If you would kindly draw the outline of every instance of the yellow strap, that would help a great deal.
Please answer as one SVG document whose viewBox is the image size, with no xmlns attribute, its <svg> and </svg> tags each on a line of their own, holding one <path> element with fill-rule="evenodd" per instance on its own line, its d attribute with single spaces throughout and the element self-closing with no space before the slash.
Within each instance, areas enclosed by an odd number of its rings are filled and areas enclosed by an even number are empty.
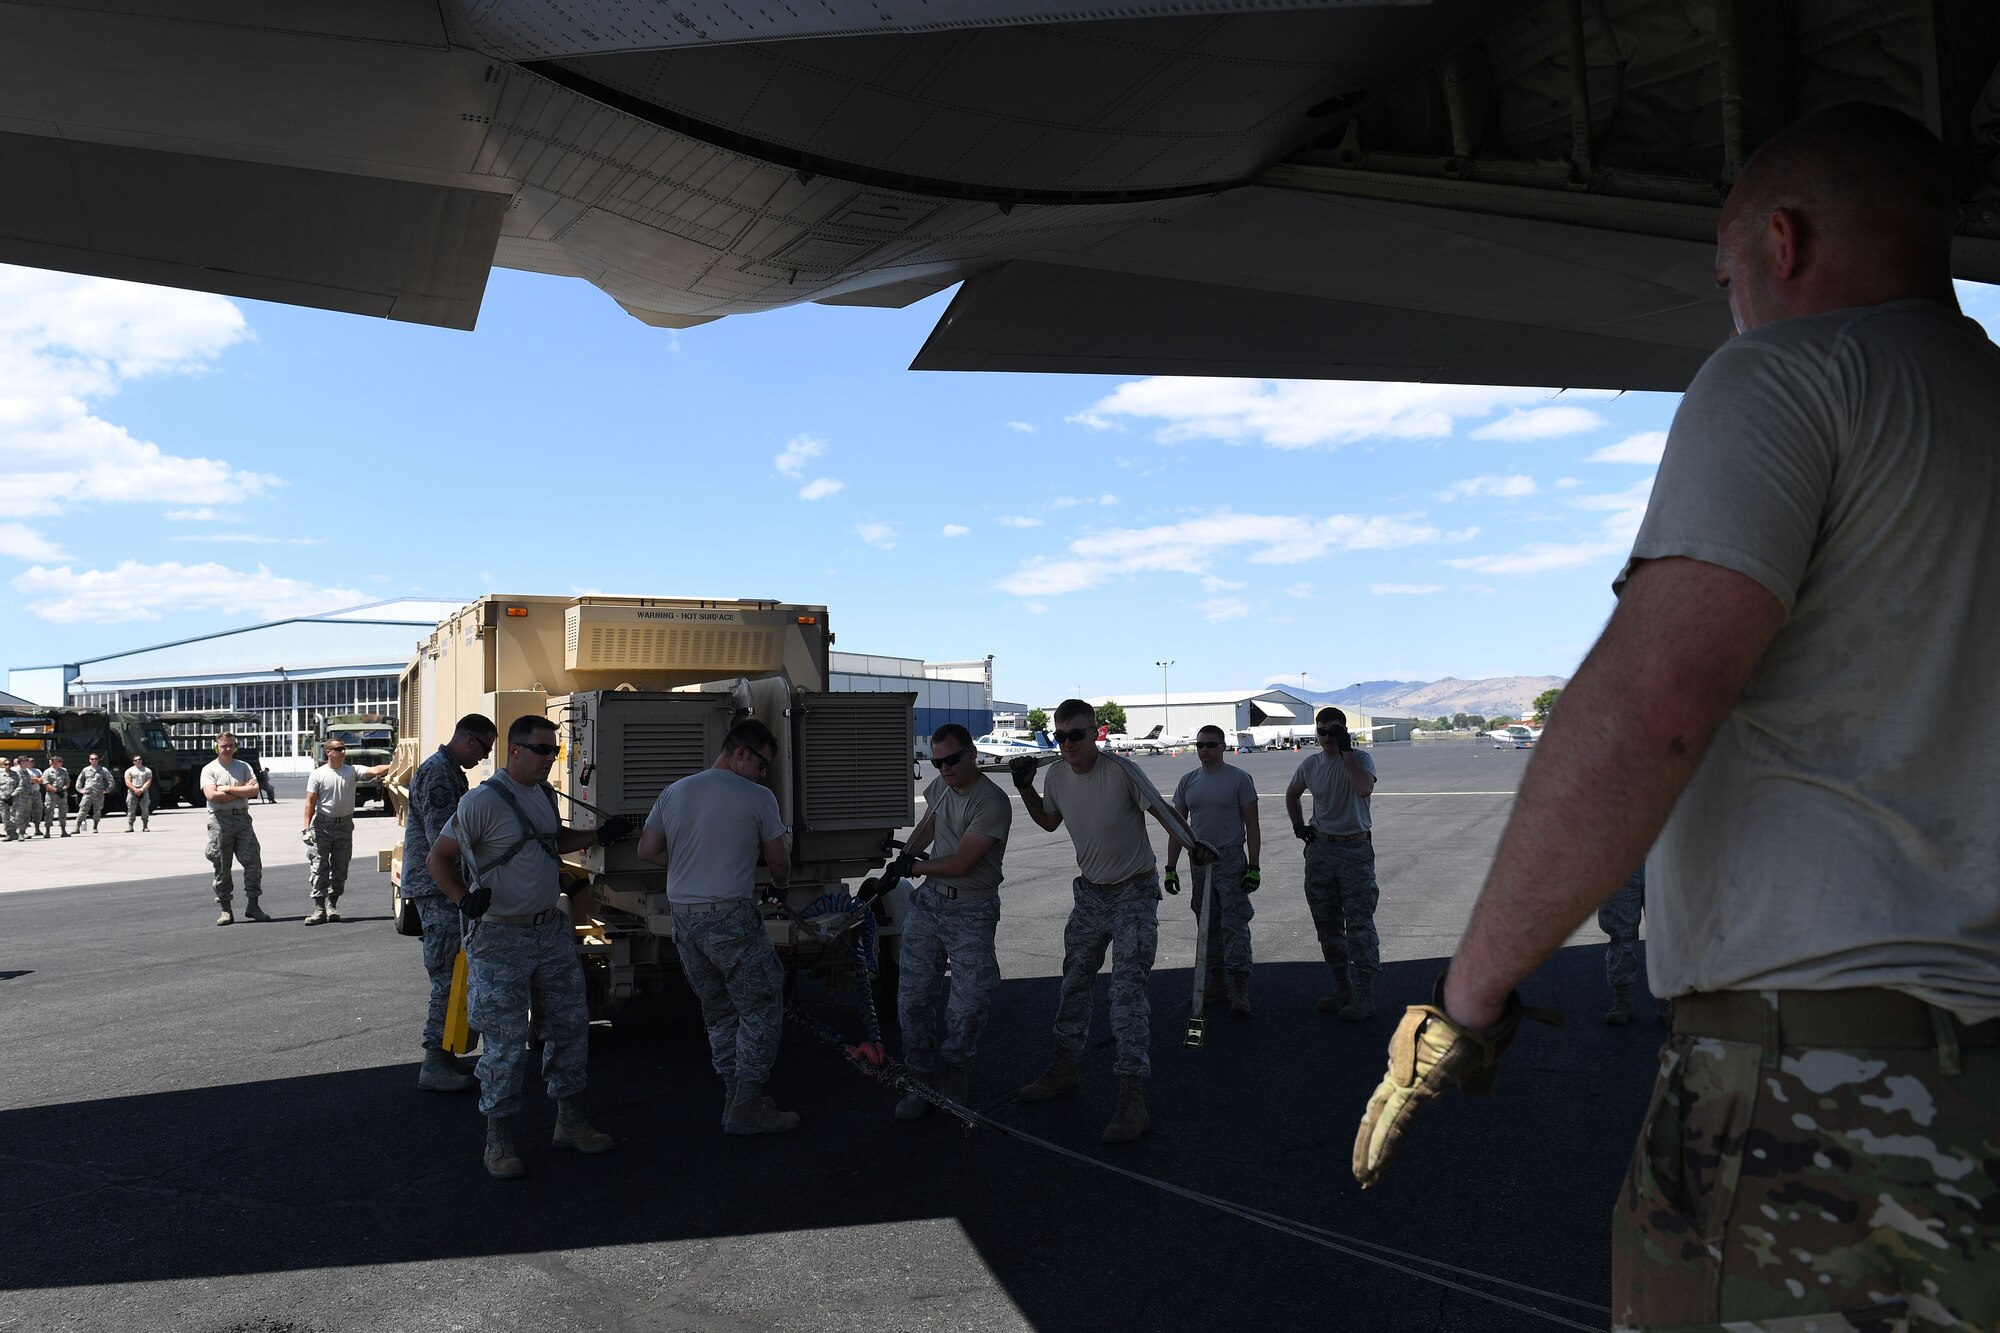
<svg viewBox="0 0 2000 1333">
<path fill-rule="evenodd" d="M 461 948 L 455 958 L 442 1043 L 443 1049 L 453 1053 L 464 1054 L 470 1046 L 467 988 L 468 984 L 468 962 L 466 952 Z"/>
</svg>

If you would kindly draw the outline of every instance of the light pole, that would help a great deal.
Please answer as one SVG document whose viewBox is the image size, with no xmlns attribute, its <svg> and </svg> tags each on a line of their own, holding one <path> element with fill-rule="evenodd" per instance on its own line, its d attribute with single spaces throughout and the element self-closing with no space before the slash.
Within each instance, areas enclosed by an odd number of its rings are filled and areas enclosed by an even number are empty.
<svg viewBox="0 0 2000 1333">
<path fill-rule="evenodd" d="M 1168 738 L 1172 737 L 1170 706 L 1168 690 L 1168 671 L 1174 663 L 1173 659 L 1157 660 L 1155 664 L 1162 669 L 1162 695 L 1163 713 L 1162 736 Z"/>
</svg>

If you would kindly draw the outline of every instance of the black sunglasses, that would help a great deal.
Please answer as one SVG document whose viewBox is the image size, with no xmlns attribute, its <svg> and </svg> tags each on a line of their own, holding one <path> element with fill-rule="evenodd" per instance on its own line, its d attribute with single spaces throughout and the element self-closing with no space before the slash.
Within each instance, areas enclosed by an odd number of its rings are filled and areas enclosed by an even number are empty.
<svg viewBox="0 0 2000 1333">
<path fill-rule="evenodd" d="M 543 757 L 552 756 L 558 753 L 561 745 L 550 743 L 518 743 L 520 748 Z"/>
<path fill-rule="evenodd" d="M 1197 741 L 1194 748 L 1203 749 L 1220 748 L 1223 743 L 1219 741 Z"/>
<path fill-rule="evenodd" d="M 1058 744 L 1079 743 L 1087 739 L 1094 738 L 1096 732 L 1095 728 L 1078 728 L 1069 730 L 1058 730 L 1052 733 L 1053 738 Z"/>
<path fill-rule="evenodd" d="M 1337 737 L 1343 729 L 1337 728 L 1329 730 L 1325 729 L 1317 730 L 1316 735 L 1323 737 Z"/>
<path fill-rule="evenodd" d="M 941 769 L 955 764 L 965 757 L 966 751 L 961 750 L 948 755 L 933 755 L 930 759 L 931 764 L 936 768 Z"/>
</svg>

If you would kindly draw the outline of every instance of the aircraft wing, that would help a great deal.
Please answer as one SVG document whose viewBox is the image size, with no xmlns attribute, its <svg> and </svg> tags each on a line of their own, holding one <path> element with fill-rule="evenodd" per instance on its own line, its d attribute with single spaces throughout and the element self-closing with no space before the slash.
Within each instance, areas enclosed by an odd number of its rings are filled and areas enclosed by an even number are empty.
<svg viewBox="0 0 2000 1333">
<path fill-rule="evenodd" d="M 919 368 L 1313 377 L 1675 390 L 1729 330 L 1710 258 L 1719 201 L 1749 151 L 1793 115 L 1855 97 L 1899 106 L 1934 126 L 1964 166 L 1960 276 L 2000 281 L 2000 12 L 1984 0 L 1823 0 L 1785 7 L 1728 0 L 1442 0 L 1366 4 L 1355 0 L 962 0 L 826 0 L 812 6 L 658 6 L 622 0 L 442 0 L 437 4 L 261 5 L 239 0 L 133 5 L 1 2 L 11 73 L 0 85 L 0 260 L 469 329 L 494 264 L 588 280 L 647 325 L 674 328 L 801 303 L 899 307 L 963 283 L 914 364 Z"/>
</svg>

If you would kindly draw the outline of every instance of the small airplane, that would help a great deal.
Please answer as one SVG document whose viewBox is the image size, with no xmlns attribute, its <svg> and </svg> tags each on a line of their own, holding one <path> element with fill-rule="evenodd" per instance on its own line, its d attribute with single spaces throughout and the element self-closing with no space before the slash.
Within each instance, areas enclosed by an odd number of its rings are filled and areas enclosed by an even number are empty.
<svg viewBox="0 0 2000 1333">
<path fill-rule="evenodd" d="M 1490 739 L 1496 748 L 1532 749 L 1539 740 L 1542 733 L 1540 729 L 1520 724 L 1514 724 L 1499 729 L 1481 733 L 1481 738 Z"/>
<path fill-rule="evenodd" d="M 1151 745 L 1154 739 L 1160 735 L 1163 727 L 1155 726 L 1147 736 L 1135 738 L 1123 732 L 1113 733 L 1108 725 L 1100 725 L 1098 729 L 1098 748 L 1113 753 L 1129 753 Z"/>
<path fill-rule="evenodd" d="M 977 754 L 976 763 L 983 766 L 1003 765 L 1015 758 L 1024 756 L 1036 758 L 1053 757 L 1058 751 L 1046 731 L 1035 731 L 1030 739 L 1009 733 L 991 732 L 976 738 L 974 743 Z"/>
</svg>

